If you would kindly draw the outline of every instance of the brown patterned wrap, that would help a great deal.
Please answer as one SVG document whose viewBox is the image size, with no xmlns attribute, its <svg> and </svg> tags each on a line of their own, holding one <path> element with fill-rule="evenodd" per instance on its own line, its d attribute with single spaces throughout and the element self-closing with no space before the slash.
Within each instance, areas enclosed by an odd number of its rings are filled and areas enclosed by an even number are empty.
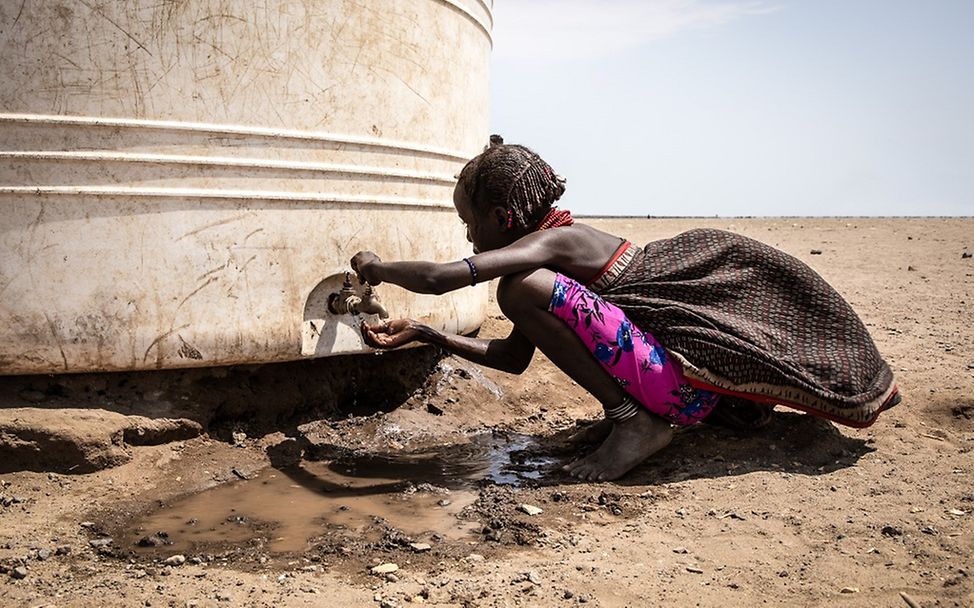
<svg viewBox="0 0 974 608">
<path fill-rule="evenodd" d="M 632 259 L 623 267 L 617 264 L 598 290 L 602 297 L 623 309 L 636 326 L 653 334 L 684 366 L 684 372 L 696 385 L 761 401 L 788 405 L 856 428 L 870 425 L 883 408 L 892 403 L 896 391 L 892 372 L 879 353 L 865 326 L 846 301 L 813 270 L 792 256 L 757 241 L 721 230 L 697 229 L 634 249 Z"/>
</svg>

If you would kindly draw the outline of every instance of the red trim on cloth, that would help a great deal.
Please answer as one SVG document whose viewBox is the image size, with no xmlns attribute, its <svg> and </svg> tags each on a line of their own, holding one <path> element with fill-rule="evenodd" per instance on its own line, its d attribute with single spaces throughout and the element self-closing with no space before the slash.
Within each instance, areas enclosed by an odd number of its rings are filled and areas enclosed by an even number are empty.
<svg viewBox="0 0 974 608">
<path fill-rule="evenodd" d="M 871 418 L 863 422 L 855 422 L 834 416 L 822 411 L 813 409 L 803 405 L 769 397 L 739 392 L 715 386 L 688 376 L 686 381 L 695 388 L 711 391 L 723 395 L 738 397 L 759 403 L 771 405 L 780 405 L 801 411 L 814 416 L 827 419 L 833 422 L 854 428 L 865 428 L 871 426 L 882 412 L 888 409 L 890 403 L 898 393 L 898 387 L 894 386 L 890 394 L 880 407 Z"/>
<path fill-rule="evenodd" d="M 632 245 L 633 244 L 626 239 L 619 247 L 607 263 L 590 281 L 586 283 L 586 287 L 591 287 L 596 282 L 603 277 L 608 270 L 613 266 Z"/>
</svg>

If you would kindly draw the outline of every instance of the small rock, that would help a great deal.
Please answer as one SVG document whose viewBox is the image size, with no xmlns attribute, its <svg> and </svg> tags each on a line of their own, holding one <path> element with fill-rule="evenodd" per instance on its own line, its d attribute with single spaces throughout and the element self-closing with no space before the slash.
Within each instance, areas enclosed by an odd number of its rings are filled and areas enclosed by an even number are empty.
<svg viewBox="0 0 974 608">
<path fill-rule="evenodd" d="M 903 534 L 902 530 L 891 525 L 886 525 L 881 529 L 881 533 L 886 536 L 893 537 L 900 536 Z"/>
<path fill-rule="evenodd" d="M 813 248 L 810 252 L 811 255 L 820 255 L 822 254 L 822 250 L 814 249 Z"/>
<path fill-rule="evenodd" d="M 70 554 L 72 548 L 68 545 L 61 545 L 56 548 L 55 553 L 56 556 L 66 555 Z"/>
<path fill-rule="evenodd" d="M 470 553 L 466 558 L 469 562 L 476 563 L 482 563 L 486 561 L 486 559 L 483 555 L 475 553 Z"/>
<path fill-rule="evenodd" d="M 574 597 L 574 593 L 570 590 L 565 590 L 563 594 L 563 598 L 566 599 L 571 599 Z"/>
<path fill-rule="evenodd" d="M 855 587 L 843 587 L 840 591 L 840 593 L 847 594 L 851 594 L 858 593 L 860 592 L 859 588 Z"/>
<path fill-rule="evenodd" d="M 15 579 L 23 579 L 27 577 L 28 573 L 27 569 L 23 566 L 19 566 L 14 568 L 11 572 L 11 576 Z"/>
<path fill-rule="evenodd" d="M 675 553 L 680 554 L 687 554 L 689 550 L 685 547 L 679 546 L 681 547 L 676 547 L 671 550 Z"/>
<path fill-rule="evenodd" d="M 399 577 L 393 573 L 388 573 L 390 574 L 386 574 L 384 578 L 387 582 L 391 583 L 395 583 L 399 582 Z"/>
<path fill-rule="evenodd" d="M 966 251 L 962 253 L 962 259 L 968 259 L 973 257 L 971 256 L 974 256 L 971 252 Z"/>
<path fill-rule="evenodd" d="M 916 268 L 914 266 L 910 265 L 907 269 L 908 271 L 912 272 L 916 271 Z"/>
<path fill-rule="evenodd" d="M 157 547 L 163 545 L 165 541 L 161 538 L 155 535 L 149 535 L 143 537 L 138 540 L 137 545 L 141 547 Z"/>
<path fill-rule="evenodd" d="M 242 446 L 246 442 L 247 438 L 246 433 L 242 432 L 232 432 L 232 441 L 234 446 Z"/>
<path fill-rule="evenodd" d="M 535 585 L 541 585 L 541 578 L 535 571 L 530 571 L 525 574 L 525 579 Z"/>
<path fill-rule="evenodd" d="M 953 508 L 948 510 L 948 513 L 952 515 L 958 516 L 962 516 L 966 514 L 966 512 L 962 510 Z"/>
<path fill-rule="evenodd" d="M 167 558 L 163 562 L 164 565 L 173 566 L 180 566 L 186 562 L 185 556 L 176 554 Z"/>
<path fill-rule="evenodd" d="M 94 522 L 87 521 L 79 523 L 81 524 L 78 525 L 83 528 L 91 528 L 95 526 Z"/>
<path fill-rule="evenodd" d="M 399 566 L 394 563 L 385 563 L 376 566 L 370 569 L 370 572 L 375 575 L 382 575 L 389 574 L 395 572 L 399 570 Z"/>
<path fill-rule="evenodd" d="M 535 516 L 543 513 L 543 509 L 533 505 L 527 504 L 521 504 L 520 504 L 517 509 L 525 513 L 530 516 Z"/>
<path fill-rule="evenodd" d="M 703 570 L 699 568 L 690 566 L 687 566 L 686 569 L 687 572 L 698 574 L 703 574 Z"/>
<path fill-rule="evenodd" d="M 397 608 L 397 605 L 394 600 L 388 598 L 381 600 L 380 604 L 380 608 Z"/>
<path fill-rule="evenodd" d="M 427 543 L 412 543 L 409 545 L 415 552 L 423 552 L 431 550 L 431 545 Z"/>
<path fill-rule="evenodd" d="M 41 549 L 37 551 L 36 559 L 40 561 L 44 561 L 48 559 L 51 555 L 51 551 L 47 549 Z"/>
<path fill-rule="evenodd" d="M 89 545 L 93 548 L 97 549 L 104 548 L 112 544 L 113 539 L 109 537 L 105 537 L 103 538 L 93 539 L 89 541 Z"/>
<path fill-rule="evenodd" d="M 448 500 L 450 499 L 440 499 L 437 503 L 438 506 L 442 507 L 446 507 L 452 504 L 452 501 Z"/>
</svg>

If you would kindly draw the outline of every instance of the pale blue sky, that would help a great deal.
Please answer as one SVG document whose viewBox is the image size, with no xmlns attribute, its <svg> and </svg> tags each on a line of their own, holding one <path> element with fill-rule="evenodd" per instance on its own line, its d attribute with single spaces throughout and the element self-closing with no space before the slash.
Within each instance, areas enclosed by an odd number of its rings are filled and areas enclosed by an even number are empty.
<svg viewBox="0 0 974 608">
<path fill-rule="evenodd" d="M 491 131 L 535 149 L 569 180 L 563 206 L 579 213 L 646 215 L 974 215 L 974 0 L 496 0 L 491 85 Z"/>
</svg>

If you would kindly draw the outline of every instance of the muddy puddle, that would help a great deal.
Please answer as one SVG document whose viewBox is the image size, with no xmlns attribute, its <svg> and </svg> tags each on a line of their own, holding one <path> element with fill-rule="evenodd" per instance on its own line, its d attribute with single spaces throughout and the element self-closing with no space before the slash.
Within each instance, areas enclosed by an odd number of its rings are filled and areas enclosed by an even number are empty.
<svg viewBox="0 0 974 608">
<path fill-rule="evenodd" d="M 480 484 L 518 485 L 540 477 L 557 465 L 556 459 L 539 453 L 535 439 L 523 435 L 494 433 L 474 436 L 469 443 L 412 453 L 349 455 L 279 469 L 268 467 L 249 479 L 224 484 L 164 505 L 126 528 L 123 543 L 145 556 L 217 552 L 224 548 L 259 545 L 267 553 L 295 553 L 307 550 L 314 540 L 336 534 L 358 538 L 378 522 L 410 536 L 415 542 L 461 540 L 480 530 L 480 525 L 470 518 L 461 517 L 461 512 L 476 501 Z"/>
</svg>

